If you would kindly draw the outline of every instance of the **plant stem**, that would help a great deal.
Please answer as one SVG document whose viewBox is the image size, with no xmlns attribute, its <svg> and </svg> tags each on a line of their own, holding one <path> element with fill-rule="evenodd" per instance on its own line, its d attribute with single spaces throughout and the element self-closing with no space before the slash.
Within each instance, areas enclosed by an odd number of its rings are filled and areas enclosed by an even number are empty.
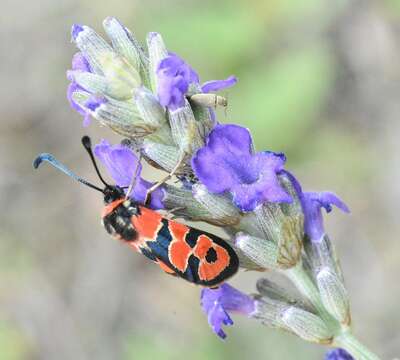
<svg viewBox="0 0 400 360">
<path fill-rule="evenodd" d="M 295 267 L 283 271 L 283 274 L 287 276 L 299 290 L 304 297 L 308 299 L 328 326 L 330 326 L 336 335 L 333 342 L 333 346 L 343 348 L 357 360 L 379 360 L 379 358 L 369 350 L 355 338 L 348 327 L 341 327 L 339 323 L 327 312 L 321 300 L 318 289 L 304 268 L 300 261 Z"/>
<path fill-rule="evenodd" d="M 342 333 L 335 338 L 334 343 L 335 346 L 345 349 L 349 353 L 357 360 L 379 360 L 379 357 L 373 353 L 357 340 L 351 332 L 347 331 Z"/>
</svg>

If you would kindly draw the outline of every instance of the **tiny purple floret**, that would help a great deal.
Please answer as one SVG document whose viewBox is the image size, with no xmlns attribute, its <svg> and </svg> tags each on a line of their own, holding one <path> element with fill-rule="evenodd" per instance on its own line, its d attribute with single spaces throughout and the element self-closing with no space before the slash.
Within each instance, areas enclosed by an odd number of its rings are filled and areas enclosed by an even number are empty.
<svg viewBox="0 0 400 360">
<path fill-rule="evenodd" d="M 325 354 L 325 356 L 324 360 L 355 360 L 348 352 L 343 349 L 339 348 L 331 350 Z"/>
<path fill-rule="evenodd" d="M 216 125 L 209 135 L 205 146 L 197 151 L 192 160 L 192 166 L 196 175 L 211 193 L 221 194 L 227 192 L 231 193 L 235 204 L 243 212 L 252 211 L 258 206 L 266 202 L 292 202 L 291 196 L 281 187 L 277 174 L 281 172 L 286 160 L 284 154 L 265 151 L 253 154 L 252 147 L 252 140 L 248 129 L 237 125 L 230 124 L 226 125 Z"/>
<path fill-rule="evenodd" d="M 331 192 L 303 192 L 303 209 L 305 217 L 305 222 L 304 224 L 305 232 L 312 242 L 319 242 L 325 233 L 321 208 L 324 208 L 328 213 L 332 211 L 332 204 L 347 214 L 350 211 L 346 204 L 337 196 Z"/>
<path fill-rule="evenodd" d="M 221 339 L 225 339 L 226 335 L 222 328 L 224 326 L 232 326 L 233 322 L 229 315 L 229 312 L 237 313 L 249 316 L 255 311 L 255 303 L 252 298 L 229 285 L 225 283 L 216 289 L 204 288 L 201 293 L 201 305 L 203 310 L 207 316 L 209 325 L 210 325 L 214 333 L 218 335 Z"/>
<path fill-rule="evenodd" d="M 102 142 L 96 145 L 94 149 L 95 154 L 106 168 L 116 184 L 121 187 L 128 187 L 131 185 L 133 176 L 137 173 L 137 178 L 136 183 L 130 196 L 136 201 L 143 204 L 148 190 L 153 184 L 141 178 L 140 174 L 141 174 L 142 167 L 132 150 L 125 146 L 121 145 L 110 145 L 106 140 L 102 140 Z M 156 210 L 165 208 L 162 202 L 164 195 L 162 188 L 158 188 L 151 195 L 150 209 L 151 208 Z"/>
<path fill-rule="evenodd" d="M 185 61 L 175 54 L 170 53 L 170 55 L 160 61 L 157 70 L 157 89 L 159 100 L 161 105 L 167 107 L 171 110 L 175 110 L 184 106 L 185 102 L 185 95 L 189 89 L 189 85 L 194 82 L 199 83 L 199 78 L 197 74 Z"/>
<path fill-rule="evenodd" d="M 72 27 L 71 31 L 71 35 L 73 40 L 76 40 L 80 32 L 82 32 L 84 30 L 83 26 L 78 24 L 74 24 Z"/>
</svg>

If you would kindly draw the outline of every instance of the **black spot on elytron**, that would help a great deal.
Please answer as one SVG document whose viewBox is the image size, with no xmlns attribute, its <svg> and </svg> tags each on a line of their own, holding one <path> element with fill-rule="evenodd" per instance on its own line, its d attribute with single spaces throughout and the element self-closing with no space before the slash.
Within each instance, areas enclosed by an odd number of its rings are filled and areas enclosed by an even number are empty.
<svg viewBox="0 0 400 360">
<path fill-rule="evenodd" d="M 188 233 L 186 235 L 185 240 L 188 245 L 192 248 L 194 248 L 197 242 L 198 238 L 199 235 L 194 231 L 191 228 Z"/>
<path fill-rule="evenodd" d="M 208 263 L 215 263 L 213 262 L 217 261 L 217 254 L 214 248 L 210 247 L 208 250 L 206 255 L 205 258 Z"/>
</svg>

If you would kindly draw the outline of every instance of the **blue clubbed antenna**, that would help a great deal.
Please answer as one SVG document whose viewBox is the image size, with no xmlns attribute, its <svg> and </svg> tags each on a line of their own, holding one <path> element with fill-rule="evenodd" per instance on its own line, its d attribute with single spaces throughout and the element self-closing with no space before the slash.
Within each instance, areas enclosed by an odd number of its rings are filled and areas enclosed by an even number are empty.
<svg viewBox="0 0 400 360">
<path fill-rule="evenodd" d="M 83 179 L 75 174 L 70 170 L 63 164 L 56 159 L 52 154 L 46 153 L 42 153 L 33 161 L 33 166 L 36 170 L 42 162 L 47 162 L 70 177 L 77 181 L 94 189 L 103 193 L 103 189 L 96 186 Z M 90 156 L 95 167 L 96 171 L 100 178 L 103 183 L 107 186 L 109 186 L 103 179 L 100 174 L 97 167 L 93 154 L 91 150 L 91 144 L 90 139 L 87 135 L 82 138 L 82 142 L 85 148 L 88 152 Z"/>
</svg>

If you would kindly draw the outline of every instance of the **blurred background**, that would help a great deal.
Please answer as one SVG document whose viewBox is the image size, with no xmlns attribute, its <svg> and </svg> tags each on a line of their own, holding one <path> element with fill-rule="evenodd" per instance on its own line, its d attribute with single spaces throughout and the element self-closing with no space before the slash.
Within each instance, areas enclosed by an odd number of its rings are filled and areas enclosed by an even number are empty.
<svg viewBox="0 0 400 360">
<path fill-rule="evenodd" d="M 325 349 L 237 316 L 224 344 L 212 333 L 199 306 L 199 288 L 165 275 L 155 266 L 110 238 L 100 224 L 101 197 L 47 166 L 35 173 L 30 163 L 39 152 L 51 152 L 82 176 L 97 181 L 88 159 L 80 144 L 80 137 L 87 132 L 97 141 L 104 137 L 116 141 L 121 140 L 94 122 L 88 129 L 82 128 L 80 116 L 70 108 L 65 96 L 67 85 L 65 73 L 76 50 L 70 42 L 70 28 L 73 23 L 86 24 L 102 32 L 101 21 L 108 15 L 116 16 L 143 41 L 148 31 L 161 32 L 169 48 L 183 57 L 198 71 L 203 81 L 237 75 L 240 82 L 226 94 L 230 103 L 227 113 L 219 112 L 220 122 L 235 122 L 251 128 L 258 148 L 286 152 L 288 165 L 307 190 L 332 190 L 341 196 L 353 211 L 349 217 L 335 210 L 327 219 L 327 226 L 339 252 L 351 299 L 355 333 L 384 359 L 393 359 L 400 354 L 399 274 L 400 270 L 400 159 L 400 101 L 400 2 L 396 0 L 299 0 L 196 1 L 192 0 L 113 0 L 43 0 L 27 1 L 2 2 L 0 17 L 0 91 L 1 107 L 0 136 L 0 195 L 2 207 L 0 221 L 0 358 L 7 360 L 34 359 L 108 359 L 249 359 L 321 359 Z M 231 282 L 242 289 L 251 293 L 260 274 L 242 272 Z M 149 179 L 156 179 L 158 175 L 148 172 Z"/>
</svg>

